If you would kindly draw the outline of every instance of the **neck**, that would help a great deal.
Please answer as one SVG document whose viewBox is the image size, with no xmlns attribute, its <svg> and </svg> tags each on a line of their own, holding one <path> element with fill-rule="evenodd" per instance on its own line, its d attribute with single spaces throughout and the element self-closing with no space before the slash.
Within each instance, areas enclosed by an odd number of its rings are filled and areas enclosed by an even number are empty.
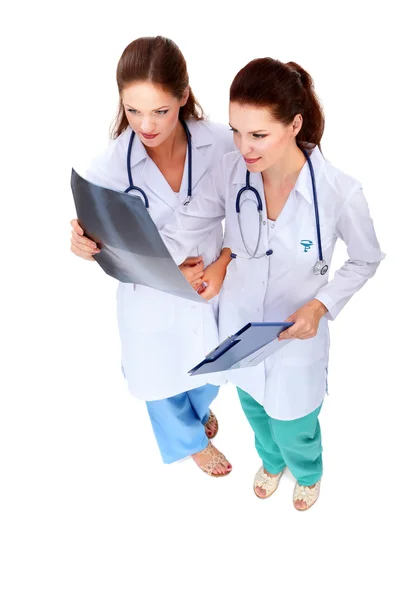
<svg viewBox="0 0 400 600">
<path fill-rule="evenodd" d="M 147 147 L 146 149 L 148 154 L 152 159 L 161 160 L 172 160 L 176 155 L 181 153 L 183 145 L 185 148 L 187 144 L 187 137 L 182 123 L 178 120 L 177 124 L 169 136 L 163 143 L 156 147 L 152 148 Z"/>
<path fill-rule="evenodd" d="M 265 185 L 270 185 L 274 187 L 279 187 L 289 185 L 294 185 L 302 168 L 306 161 L 304 154 L 296 144 L 290 146 L 278 162 L 262 172 L 263 181 Z"/>
</svg>

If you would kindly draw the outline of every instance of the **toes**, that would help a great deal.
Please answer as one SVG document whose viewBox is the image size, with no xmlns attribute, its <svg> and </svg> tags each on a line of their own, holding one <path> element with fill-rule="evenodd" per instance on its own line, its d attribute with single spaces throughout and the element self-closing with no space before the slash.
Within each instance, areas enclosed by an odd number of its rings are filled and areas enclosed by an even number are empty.
<svg viewBox="0 0 400 600">
<path fill-rule="evenodd" d="M 256 495 L 260 497 L 261 498 L 265 498 L 266 496 L 266 490 L 257 486 L 256 488 L 255 486 L 255 491 Z"/>
<path fill-rule="evenodd" d="M 229 473 L 232 469 L 232 465 L 230 463 L 226 462 L 224 462 L 223 465 L 224 472 L 225 474 Z"/>
<path fill-rule="evenodd" d="M 300 510 L 303 510 L 307 508 L 307 505 L 305 501 L 303 500 L 296 500 L 295 503 L 295 507 Z"/>
<path fill-rule="evenodd" d="M 231 471 L 232 469 L 232 465 L 229 463 L 224 463 L 226 462 L 218 464 L 213 471 L 214 474 L 225 475 Z"/>
<path fill-rule="evenodd" d="M 217 475 L 222 475 L 223 473 L 222 465 L 217 465 L 213 471 L 214 474 Z"/>
<path fill-rule="evenodd" d="M 215 428 L 212 428 L 214 427 L 208 425 L 208 426 L 205 427 L 205 431 L 206 435 L 208 438 L 212 437 L 215 433 Z"/>
</svg>

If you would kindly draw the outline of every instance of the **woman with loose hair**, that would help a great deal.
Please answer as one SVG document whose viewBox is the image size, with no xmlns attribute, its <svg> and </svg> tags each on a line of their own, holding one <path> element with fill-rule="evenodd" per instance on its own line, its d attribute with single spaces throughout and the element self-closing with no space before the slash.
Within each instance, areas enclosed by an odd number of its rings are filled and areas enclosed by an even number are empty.
<svg viewBox="0 0 400 600">
<path fill-rule="evenodd" d="M 114 138 L 105 152 L 95 159 L 85 174 L 86 179 L 98 185 L 140 196 L 149 208 L 149 214 L 159 230 L 163 229 L 176 212 L 181 211 L 191 195 L 193 202 L 202 195 L 208 185 L 210 168 L 227 152 L 234 148 L 231 133 L 227 127 L 207 121 L 190 87 L 185 59 L 176 44 L 169 39 L 159 36 L 136 39 L 124 51 L 117 66 L 117 82 L 119 94 L 119 110 L 114 129 Z M 219 377 L 190 377 L 187 371 L 219 342 L 216 319 L 217 305 L 215 301 L 208 306 L 188 301 L 144 286 L 120 283 L 117 295 L 118 322 L 122 349 L 122 368 L 132 396 L 145 400 L 156 439 L 164 462 L 168 464 L 191 455 L 199 467 L 209 475 L 220 477 L 230 473 L 231 465 L 210 441 L 218 432 L 218 421 L 209 408 L 218 392 Z M 195 288 L 199 286 L 206 266 L 219 257 L 222 240 L 222 226 L 217 222 L 201 243 L 192 245 L 180 269 Z M 100 251 L 86 235 L 75 218 L 70 249 L 78 256 L 90 261 Z"/>
</svg>

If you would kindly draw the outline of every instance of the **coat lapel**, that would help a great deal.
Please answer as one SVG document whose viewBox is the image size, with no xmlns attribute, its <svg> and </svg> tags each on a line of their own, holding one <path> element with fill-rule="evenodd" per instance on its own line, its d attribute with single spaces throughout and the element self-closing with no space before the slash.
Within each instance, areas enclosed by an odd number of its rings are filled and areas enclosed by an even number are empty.
<svg viewBox="0 0 400 600">
<path fill-rule="evenodd" d="M 187 122 L 191 134 L 192 152 L 192 193 L 193 197 L 196 193 L 195 189 L 197 185 L 209 168 L 213 166 L 211 163 L 212 159 L 212 148 L 213 140 L 211 132 L 203 121 L 196 121 L 192 120 Z M 186 198 L 188 183 L 188 157 L 186 156 L 184 179 L 184 192 Z"/>
<path fill-rule="evenodd" d="M 176 195 L 157 166 L 150 157 L 147 156 L 142 173 L 142 177 L 146 187 L 150 193 L 175 210 L 177 203 L 177 199 Z"/>
<path fill-rule="evenodd" d="M 131 167 L 133 180 L 135 184 L 135 172 L 141 174 L 140 178 L 143 182 L 143 188 L 145 192 L 156 196 L 162 201 L 175 210 L 177 205 L 177 199 L 176 195 L 154 162 L 148 155 L 144 146 L 137 135 L 135 137 L 132 149 Z M 191 134 L 192 154 L 192 196 L 196 196 L 196 187 L 208 169 L 212 166 L 211 162 L 212 158 L 212 135 L 210 131 L 204 123 L 195 121 L 188 121 L 187 125 Z M 183 203 L 186 199 L 188 194 L 188 152 L 186 152 L 184 170 L 179 195 L 179 202 Z"/>
</svg>

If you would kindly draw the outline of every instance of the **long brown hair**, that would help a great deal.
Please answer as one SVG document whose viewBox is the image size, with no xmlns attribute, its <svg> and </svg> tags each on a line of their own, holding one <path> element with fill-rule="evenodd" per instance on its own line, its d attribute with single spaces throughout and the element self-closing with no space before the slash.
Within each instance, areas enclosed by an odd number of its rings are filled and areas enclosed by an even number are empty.
<svg viewBox="0 0 400 600">
<path fill-rule="evenodd" d="M 171 40 L 161 36 L 155 37 L 144 37 L 136 39 L 125 48 L 118 63 L 116 76 L 119 93 L 129 84 L 139 81 L 147 81 L 160 86 L 175 97 L 180 100 L 189 84 L 186 61 L 178 46 Z M 179 117 L 184 120 L 191 118 L 197 120 L 204 120 L 204 113 L 189 85 L 189 97 L 185 106 L 181 107 Z M 112 137 L 117 138 L 129 125 L 120 96 L 118 113 L 112 128 Z"/>
<path fill-rule="evenodd" d="M 297 145 L 306 147 L 310 144 L 319 147 L 324 130 L 325 119 L 322 107 L 315 91 L 312 78 L 301 66 L 294 62 L 282 63 L 281 61 L 270 58 L 263 58 L 253 60 L 240 70 L 233 80 L 230 89 L 230 101 L 257 107 L 265 107 L 270 110 L 275 119 L 285 124 L 291 124 L 296 114 L 301 114 L 303 118 L 303 124 L 296 138 Z"/>
</svg>

